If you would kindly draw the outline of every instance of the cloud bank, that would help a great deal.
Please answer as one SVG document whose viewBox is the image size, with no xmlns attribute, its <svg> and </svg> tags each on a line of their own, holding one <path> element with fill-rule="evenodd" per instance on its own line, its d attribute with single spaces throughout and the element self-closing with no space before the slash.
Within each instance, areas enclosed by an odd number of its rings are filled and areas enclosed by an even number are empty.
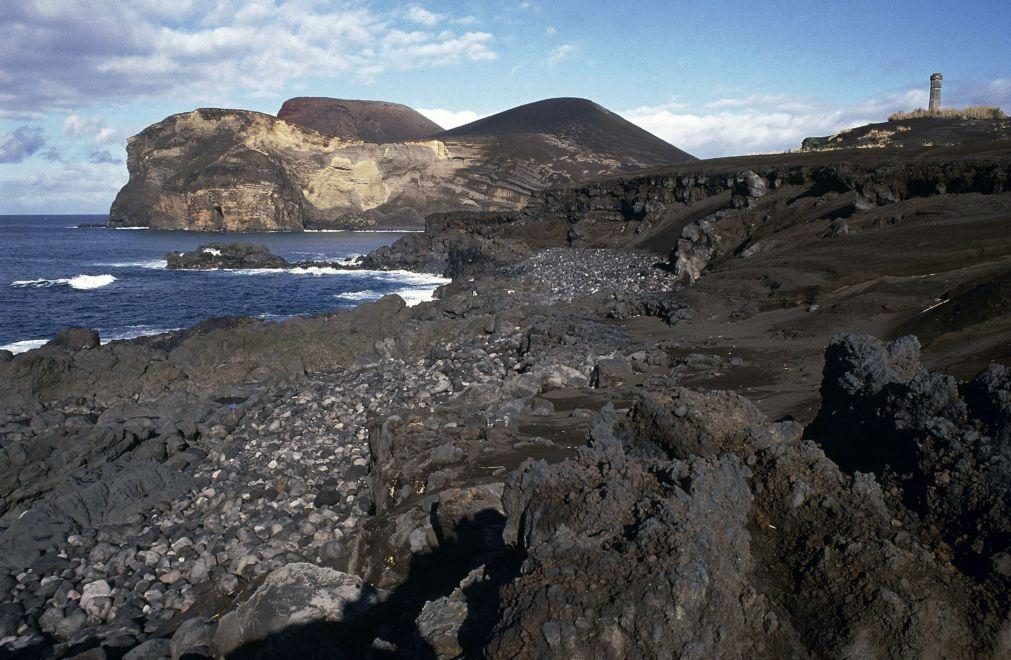
<svg viewBox="0 0 1011 660">
<path fill-rule="evenodd" d="M 823 102 L 769 95 L 719 99 L 695 109 L 676 103 L 639 107 L 619 112 L 623 117 L 667 141 L 701 158 L 785 151 L 798 148 L 805 137 L 832 134 L 844 129 L 885 120 L 891 112 L 919 107 L 927 102 L 927 92 L 919 89 L 911 90 L 841 107 Z"/>
<path fill-rule="evenodd" d="M 27 117 L 55 109 L 76 110 L 89 105 L 168 95 L 190 99 L 218 97 L 222 90 L 240 90 L 252 94 L 276 94 L 291 83 L 307 79 L 349 77 L 367 81 L 382 73 L 496 59 L 492 33 L 476 30 L 457 30 L 453 26 L 474 24 L 470 17 L 452 18 L 415 5 L 402 12 L 384 15 L 359 2 L 320 2 L 313 0 L 218 0 L 214 2 L 143 0 L 127 3 L 116 0 L 23 0 L 0 3 L 0 24 L 4 25 L 4 39 L 0 41 L 0 113 L 8 117 Z"/>
</svg>

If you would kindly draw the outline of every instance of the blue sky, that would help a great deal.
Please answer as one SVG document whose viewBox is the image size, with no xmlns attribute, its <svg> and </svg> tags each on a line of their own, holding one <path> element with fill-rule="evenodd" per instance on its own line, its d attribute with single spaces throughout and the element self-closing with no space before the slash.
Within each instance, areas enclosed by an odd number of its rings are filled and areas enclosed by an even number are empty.
<svg viewBox="0 0 1011 660">
<path fill-rule="evenodd" d="M 20 0 L 0 5 L 0 181 L 0 213 L 104 213 L 126 178 L 125 138 L 168 115 L 204 106 L 240 107 L 275 113 L 285 98 L 302 95 L 390 100 L 416 107 L 446 128 L 529 101 L 560 96 L 590 98 L 701 158 L 796 148 L 802 138 L 886 118 L 893 111 L 925 106 L 929 73 L 943 72 L 945 105 L 992 104 L 1011 110 L 1011 16 L 1007 2 L 821 2 L 817 1 L 605 2 L 574 0 L 503 2 L 417 2 L 294 0 Z"/>
</svg>

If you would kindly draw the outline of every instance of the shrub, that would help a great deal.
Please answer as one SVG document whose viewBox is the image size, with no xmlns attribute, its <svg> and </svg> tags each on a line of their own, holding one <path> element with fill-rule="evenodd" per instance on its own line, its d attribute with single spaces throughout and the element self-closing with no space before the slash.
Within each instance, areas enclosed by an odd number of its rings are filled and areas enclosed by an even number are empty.
<svg viewBox="0 0 1011 660">
<path fill-rule="evenodd" d="M 986 106 L 972 106 L 964 108 L 944 108 L 938 111 L 934 112 L 920 108 L 910 112 L 897 112 L 889 116 L 889 121 L 899 121 L 911 119 L 926 118 L 964 119 L 987 120 L 1002 120 L 1008 117 L 1000 107 Z"/>
</svg>

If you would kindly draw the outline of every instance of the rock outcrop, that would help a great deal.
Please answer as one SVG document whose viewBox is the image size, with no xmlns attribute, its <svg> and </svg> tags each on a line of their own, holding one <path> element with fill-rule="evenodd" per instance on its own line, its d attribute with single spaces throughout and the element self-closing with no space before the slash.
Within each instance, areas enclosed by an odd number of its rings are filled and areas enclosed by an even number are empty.
<svg viewBox="0 0 1011 660">
<path fill-rule="evenodd" d="M 410 109 L 392 104 L 296 99 L 281 109 L 289 121 L 253 111 L 206 109 L 171 116 L 131 138 L 127 147 L 130 178 L 111 207 L 109 226 L 216 231 L 302 230 L 323 228 L 418 227 L 428 213 L 449 211 L 506 211 L 525 207 L 534 192 L 556 183 L 691 160 L 690 156 L 587 100 L 559 99 L 533 104 L 460 128 L 422 138 L 432 128 Z"/>
<path fill-rule="evenodd" d="M 939 117 L 915 117 L 870 124 L 842 131 L 835 135 L 804 138 L 801 147 L 801 151 L 828 151 L 847 149 L 918 148 L 936 146 L 949 146 L 970 143 L 982 143 L 1011 139 L 1011 121 L 1007 118 L 980 119 Z"/>
<path fill-rule="evenodd" d="M 273 254 L 264 246 L 244 244 L 218 243 L 209 243 L 189 252 L 171 252 L 166 255 L 167 267 L 171 269 L 196 270 L 204 270 L 230 268 L 252 269 L 259 268 L 289 268 L 289 262 L 283 258 Z"/>
</svg>

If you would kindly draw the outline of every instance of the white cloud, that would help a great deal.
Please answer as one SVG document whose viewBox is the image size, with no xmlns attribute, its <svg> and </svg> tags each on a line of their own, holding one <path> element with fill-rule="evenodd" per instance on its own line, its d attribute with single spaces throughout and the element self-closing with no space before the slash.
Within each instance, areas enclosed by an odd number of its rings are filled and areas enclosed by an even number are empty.
<svg viewBox="0 0 1011 660">
<path fill-rule="evenodd" d="M 762 95 L 721 99 L 704 105 L 698 110 L 693 111 L 683 104 L 673 103 L 631 109 L 620 113 L 623 117 L 688 152 L 703 158 L 757 153 L 780 152 L 798 148 L 805 137 L 833 134 L 844 129 L 884 120 L 893 112 L 922 106 L 927 101 L 927 91 L 914 89 L 845 106 L 833 106 L 826 103 L 775 95 Z"/>
<path fill-rule="evenodd" d="M 554 64 L 573 57 L 579 54 L 580 50 L 577 45 L 570 43 L 565 43 L 554 48 L 548 53 L 547 60 L 549 64 Z"/>
<path fill-rule="evenodd" d="M 411 21 L 426 26 L 431 27 L 436 25 L 443 20 L 443 16 L 439 14 L 430 11 L 420 6 L 414 5 L 405 10 L 405 17 Z"/>
<path fill-rule="evenodd" d="M 556 28 L 552 26 L 547 26 L 545 32 L 546 30 L 546 34 L 550 36 L 554 36 L 557 32 Z"/>
<path fill-rule="evenodd" d="M 11 213 L 75 213 L 106 212 L 119 189 L 126 183 L 127 174 L 121 163 L 92 162 L 58 166 L 17 178 L 0 179 L 0 198 L 2 205 L 0 212 Z"/>
<path fill-rule="evenodd" d="M 106 145 L 115 142 L 117 138 L 117 132 L 104 124 L 101 120 L 93 118 L 86 118 L 77 113 L 71 113 L 63 122 L 63 135 L 73 139 L 89 140 L 99 145 Z"/>
<path fill-rule="evenodd" d="M 417 108 L 418 112 L 425 116 L 447 130 L 475 121 L 486 116 L 469 110 L 456 111 L 444 109 L 433 109 Z"/>
<path fill-rule="evenodd" d="M 87 4 L 60 0 L 21 0 L 15 3 L 0 3 L 0 24 L 6 26 L 0 48 L 0 116 L 24 116 L 41 108 L 75 110 L 95 103 L 127 101 L 141 97 L 168 96 L 187 101 L 213 102 L 233 93 L 273 95 L 286 86 L 307 80 L 352 78 L 366 82 L 386 72 L 491 60 L 496 57 L 491 33 L 465 29 L 439 29 L 442 22 L 471 25 L 471 18 L 436 14 L 417 5 L 406 10 L 383 13 L 357 1 L 323 2 L 315 0 L 218 0 L 214 3 L 96 0 Z"/>
</svg>

